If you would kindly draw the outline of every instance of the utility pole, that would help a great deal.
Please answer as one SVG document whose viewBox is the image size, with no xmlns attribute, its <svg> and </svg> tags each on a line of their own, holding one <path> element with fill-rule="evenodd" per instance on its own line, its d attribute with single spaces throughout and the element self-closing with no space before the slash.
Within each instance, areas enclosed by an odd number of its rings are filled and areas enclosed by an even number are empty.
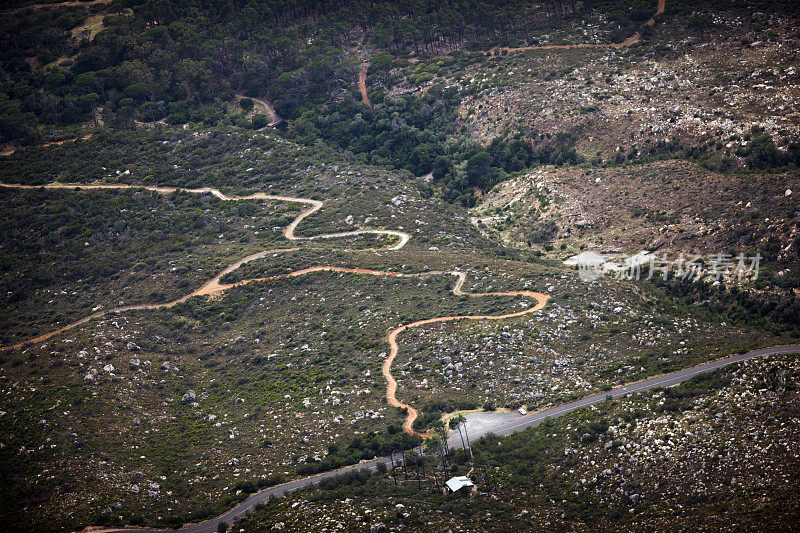
<svg viewBox="0 0 800 533">
<path fill-rule="evenodd" d="M 469 453 L 471 458 L 473 457 L 470 443 L 468 435 L 467 428 L 466 418 L 465 417 L 463 423 L 464 429 L 464 433 L 466 437 L 466 442 Z"/>
<path fill-rule="evenodd" d="M 392 471 L 392 475 L 394 480 L 395 485 L 397 485 L 395 466 L 393 458 L 395 451 L 393 450 L 390 454 L 390 458 Z"/>
</svg>

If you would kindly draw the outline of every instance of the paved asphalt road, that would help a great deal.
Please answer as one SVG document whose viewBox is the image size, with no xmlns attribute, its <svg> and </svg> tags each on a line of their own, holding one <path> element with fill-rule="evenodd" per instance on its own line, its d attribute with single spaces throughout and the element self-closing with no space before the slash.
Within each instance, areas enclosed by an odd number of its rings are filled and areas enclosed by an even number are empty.
<svg viewBox="0 0 800 533">
<path fill-rule="evenodd" d="M 759 356 L 777 354 L 800 353 L 800 345 L 789 345 L 755 350 L 742 354 L 730 356 L 665 375 L 659 376 L 590 396 L 575 401 L 523 416 L 516 412 L 506 413 L 480 413 L 467 415 L 467 428 L 470 438 L 474 439 L 491 432 L 500 435 L 508 435 L 537 425 L 546 419 L 555 417 L 603 401 L 609 397 L 616 398 L 632 393 L 644 391 L 659 387 L 668 387 L 676 385 L 697 375 L 724 367 L 730 364 L 745 361 Z M 380 458 L 342 469 L 294 481 L 258 492 L 224 514 L 209 521 L 177 530 L 184 533 L 215 533 L 219 522 L 233 523 L 236 519 L 251 511 L 256 504 L 264 502 L 273 496 L 278 497 L 322 480 L 349 472 L 368 468 L 374 471 L 379 463 L 389 465 L 389 458 Z M 109 531 L 137 533 L 153 533 L 173 530 L 122 529 Z M 447 441 L 451 448 L 461 448 L 461 439 L 456 436 Z"/>
</svg>

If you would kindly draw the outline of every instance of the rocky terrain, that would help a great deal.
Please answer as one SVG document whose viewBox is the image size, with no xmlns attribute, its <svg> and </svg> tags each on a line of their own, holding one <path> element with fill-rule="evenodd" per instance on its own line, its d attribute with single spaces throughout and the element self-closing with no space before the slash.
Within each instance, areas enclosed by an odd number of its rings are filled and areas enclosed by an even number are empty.
<svg viewBox="0 0 800 533">
<path fill-rule="evenodd" d="M 36 4 L 14 0 L 0 26 L 0 413 L 0 519 L 10 531 L 92 531 L 102 528 L 198 526 L 200 533 L 282 531 L 789 531 L 797 528 L 800 355 L 760 356 L 669 387 L 622 396 L 625 385 L 663 385 L 664 375 L 764 347 L 795 345 L 800 337 L 800 36 L 796 0 L 543 2 L 283 3 L 272 0 L 161 3 L 121 0 Z M 760 267 L 742 278 L 660 275 L 648 266 L 695 256 L 703 269 L 741 255 Z M 608 276 L 594 278 L 576 267 L 578 254 L 608 261 Z M 635 277 L 610 264 L 636 254 L 644 266 Z M 470 436 L 464 414 L 504 435 Z M 443 487 L 454 476 L 469 476 L 474 488 L 453 494 Z M 496 421 L 515 417 L 530 428 L 515 433 Z M 463 448 L 447 450 L 447 438 L 460 441 Z M 606 400 L 584 408 L 591 394 Z"/>
<path fill-rule="evenodd" d="M 495 59 L 491 69 L 482 64 L 458 72 L 452 82 L 461 84 L 469 96 L 462 104 L 461 113 L 476 137 L 489 140 L 498 135 L 520 131 L 534 136 L 558 132 L 575 133 L 578 149 L 587 159 L 612 160 L 632 154 L 674 149 L 675 145 L 708 146 L 708 157 L 736 160 L 736 150 L 747 144 L 745 134 L 755 125 L 765 128 L 781 147 L 798 139 L 800 116 L 797 112 L 800 77 L 797 64 L 797 22 L 794 18 L 772 14 L 722 11 L 714 15 L 702 38 L 690 29 L 685 16 L 666 16 L 644 43 L 620 50 L 576 50 L 555 54 L 545 51 L 514 53 Z"/>
<path fill-rule="evenodd" d="M 564 417 L 514 437 L 486 439 L 473 444 L 473 452 L 488 459 L 472 476 L 483 478 L 481 471 L 493 473 L 471 498 L 443 498 L 440 493 L 410 490 L 417 485 L 415 474 L 397 488 L 386 474 L 328 485 L 314 491 L 269 503 L 237 526 L 245 531 L 312 529 L 334 531 L 417 531 L 442 530 L 463 531 L 498 531 L 530 529 L 592 531 L 599 527 L 627 531 L 675 530 L 680 531 L 715 531 L 733 526 L 744 529 L 792 528 L 796 502 L 798 400 L 797 391 L 800 368 L 797 356 L 754 360 L 742 366 L 677 388 L 632 396 Z"/>
<path fill-rule="evenodd" d="M 735 255 L 743 251 L 768 250 L 773 261 L 795 260 L 798 249 L 798 205 L 796 196 L 800 183 L 796 172 L 777 174 L 749 174 L 733 177 L 708 170 L 689 162 L 669 161 L 596 169 L 560 168 L 543 168 L 503 183 L 486 195 L 474 213 L 480 227 L 494 233 L 510 244 L 544 251 L 545 244 L 550 246 L 554 255 L 565 258 L 584 249 L 632 254 L 644 249 L 674 257 L 683 252 L 707 255 L 725 252 Z M 546 238 L 538 237 L 549 224 L 553 231 Z"/>
</svg>

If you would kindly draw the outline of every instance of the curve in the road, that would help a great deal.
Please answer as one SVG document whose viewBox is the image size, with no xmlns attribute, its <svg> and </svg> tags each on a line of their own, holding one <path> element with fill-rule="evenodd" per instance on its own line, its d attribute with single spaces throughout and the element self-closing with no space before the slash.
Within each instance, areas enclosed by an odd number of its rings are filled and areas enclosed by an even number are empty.
<svg viewBox="0 0 800 533">
<path fill-rule="evenodd" d="M 447 274 L 457 276 L 452 293 L 459 296 L 516 296 L 534 298 L 536 304 L 520 311 L 498 315 L 467 315 L 436 317 L 403 325 L 389 332 L 386 340 L 390 345 L 390 352 L 382 366 L 382 371 L 387 381 L 386 399 L 392 406 L 407 408 L 407 416 L 404 425 L 405 430 L 414 435 L 413 424 L 418 412 L 411 406 L 396 399 L 397 382 L 391 373 L 391 365 L 399 351 L 397 335 L 409 328 L 440 322 L 462 320 L 496 320 L 517 317 L 540 310 L 548 300 L 548 295 L 525 290 L 481 293 L 464 293 L 463 288 L 467 274 L 459 271 L 431 271 L 420 273 L 405 273 L 321 265 L 273 276 L 247 279 L 232 283 L 222 283 L 221 279 L 246 263 L 267 255 L 289 251 L 298 248 L 283 248 L 262 251 L 242 258 L 228 266 L 198 289 L 176 300 L 157 304 L 143 304 L 117 307 L 96 312 L 61 328 L 13 345 L 0 348 L 5 349 L 19 348 L 32 343 L 41 342 L 66 331 L 108 314 L 137 310 L 149 310 L 170 308 L 195 296 L 216 296 L 231 288 L 249 283 L 295 277 L 323 271 L 393 277 L 418 277 Z M 409 241 L 410 235 L 404 232 L 390 230 L 364 229 L 305 237 L 297 236 L 294 231 L 302 220 L 322 208 L 323 202 L 317 200 L 259 193 L 245 196 L 227 195 L 214 188 L 187 189 L 174 187 L 140 186 L 124 184 L 76 184 L 53 183 L 40 186 L 16 184 L 0 184 L 0 187 L 19 189 L 63 189 L 77 191 L 132 189 L 148 190 L 161 194 L 169 194 L 180 191 L 195 194 L 211 194 L 224 201 L 251 200 L 273 200 L 302 203 L 308 205 L 282 232 L 288 240 L 307 240 L 332 238 L 363 234 L 377 234 L 398 237 L 398 242 L 384 249 L 397 251 Z M 216 523 L 225 519 L 219 518 Z"/>
<path fill-rule="evenodd" d="M 621 49 L 632 45 L 640 41 L 642 33 L 638 31 L 623 41 L 615 43 L 580 44 L 558 45 L 536 45 L 520 47 L 506 47 L 494 48 L 481 52 L 483 55 L 494 56 L 503 53 L 509 53 L 540 50 L 562 50 L 585 49 Z M 651 27 L 656 23 L 655 17 L 664 13 L 665 7 L 665 0 L 658 0 L 655 14 L 643 25 Z M 452 59 L 451 55 L 441 55 L 430 59 Z M 421 61 L 419 58 L 409 58 L 405 60 L 414 63 Z"/>
<path fill-rule="evenodd" d="M 228 266 L 198 289 L 178 299 L 166 303 L 131 305 L 99 311 L 58 329 L 2 349 L 19 348 L 32 343 L 40 342 L 107 314 L 138 310 L 149 310 L 170 308 L 195 296 L 216 296 L 231 288 L 249 283 L 295 277 L 323 271 L 393 277 L 418 277 L 447 274 L 457 276 L 452 293 L 459 296 L 519 296 L 536 299 L 536 304 L 521 311 L 499 315 L 466 315 L 439 317 L 418 321 L 398 327 L 388 334 L 387 341 L 390 345 L 390 353 L 381 367 L 387 382 L 386 398 L 391 405 L 408 409 L 404 429 L 413 435 L 413 424 L 418 412 L 411 406 L 396 399 L 397 382 L 391 373 L 391 365 L 399 351 L 397 335 L 407 329 L 433 323 L 461 320 L 496 320 L 521 316 L 541 309 L 549 299 L 548 295 L 525 290 L 482 293 L 464 293 L 463 288 L 467 274 L 459 271 L 431 271 L 420 273 L 405 273 L 321 265 L 273 276 L 248 279 L 226 284 L 220 280 L 246 263 L 267 255 L 289 251 L 298 248 L 282 248 L 262 251 L 242 258 Z M 324 239 L 369 233 L 394 236 L 399 241 L 385 249 L 398 250 L 408 242 L 410 235 L 400 231 L 367 229 L 305 237 L 296 236 L 295 231 L 300 222 L 323 206 L 323 202 L 317 200 L 259 193 L 246 196 L 231 196 L 213 188 L 190 189 L 173 187 L 141 186 L 122 184 L 74 184 L 52 183 L 41 186 L 14 184 L 0 184 L 0 187 L 19 189 L 64 189 L 78 191 L 129 189 L 142 189 L 164 194 L 170 194 L 178 191 L 196 194 L 211 194 L 224 201 L 250 200 L 274 200 L 302 203 L 308 205 L 282 232 L 288 240 L 303 240 Z M 215 520 L 211 530 L 230 513 Z M 202 524 L 200 529 L 188 529 L 192 531 L 206 531 L 207 524 Z M 290 483 L 279 489 L 285 491 L 294 486 Z M 314 478 L 321 479 L 330 474 Z"/>
<path fill-rule="evenodd" d="M 230 284 L 221 284 L 219 281 L 222 276 L 233 271 L 245 262 L 275 252 L 275 249 L 250 256 L 231 266 L 191 295 L 207 295 L 218 294 L 233 287 L 255 282 L 270 281 L 301 276 L 317 272 L 331 272 L 401 278 L 425 277 L 448 274 L 457 277 L 452 290 L 454 295 L 475 297 L 498 296 L 517 296 L 535 299 L 537 303 L 521 311 L 497 315 L 462 315 L 437 317 L 426 319 L 403 325 L 390 331 L 386 338 L 391 351 L 382 365 L 382 373 L 387 382 L 386 395 L 387 402 L 392 406 L 406 409 L 407 413 L 403 426 L 404 430 L 410 434 L 417 434 L 424 437 L 429 435 L 414 432 L 413 423 L 419 414 L 415 408 L 398 400 L 396 396 L 398 384 L 391 372 L 393 362 L 399 352 L 397 335 L 408 329 L 434 323 L 463 320 L 497 320 L 517 317 L 537 311 L 543 308 L 550 296 L 545 294 L 525 290 L 515 291 L 475 293 L 465 293 L 462 289 L 467 275 L 462 271 L 430 271 L 419 273 L 407 273 L 323 265 L 306 268 L 288 273 L 266 277 L 246 279 Z M 170 306 L 181 301 L 185 301 L 185 297 L 180 300 L 166 305 Z"/>
<path fill-rule="evenodd" d="M 85 134 L 87 135 L 77 136 L 72 138 L 55 141 L 46 142 L 42 144 L 38 145 L 32 145 L 31 148 L 38 147 L 42 147 L 59 146 L 68 143 L 74 142 L 80 139 L 85 140 L 91 138 L 92 134 Z M 17 146 L 12 144 L 0 153 L 0 155 L 5 156 L 11 155 L 16 152 L 20 148 Z"/>
<path fill-rule="evenodd" d="M 617 398 L 633 393 L 641 392 L 660 387 L 674 386 L 700 374 L 712 371 L 734 363 L 742 362 L 761 356 L 783 354 L 800 353 L 800 345 L 788 345 L 753 350 L 746 353 L 733 355 L 675 372 L 647 379 L 560 405 L 522 416 L 515 413 L 483 413 L 466 415 L 468 431 L 473 440 L 489 433 L 500 435 L 508 435 L 538 425 L 544 421 L 604 401 L 609 398 Z M 217 518 L 177 530 L 180 533 L 214 533 L 220 522 L 230 523 L 252 511 L 255 506 L 269 500 L 320 482 L 325 479 L 363 469 L 376 470 L 379 463 L 390 468 L 392 462 L 389 458 L 383 457 L 341 469 L 297 480 L 260 491 Z M 142 529 L 135 528 L 106 530 L 118 533 L 161 533 L 168 530 Z M 448 441 L 450 448 L 461 448 L 462 444 L 460 439 L 455 436 Z M 477 416 L 485 419 L 480 427 L 468 426 Z M 401 461 L 397 458 L 393 458 L 394 465 Z"/>
<path fill-rule="evenodd" d="M 544 45 L 521 47 L 501 48 L 500 52 L 518 52 L 536 50 L 559 50 L 603 48 L 621 49 L 632 45 L 640 41 L 642 33 L 638 31 L 623 41 L 615 43 L 595 44 L 552 45 Z M 646 22 L 644 26 L 652 27 L 655 23 L 655 17 L 662 14 L 665 9 L 665 0 L 658 0 L 657 9 L 653 17 Z M 494 56 L 494 51 L 490 51 L 489 54 Z"/>
<path fill-rule="evenodd" d="M 244 98 L 249 98 L 254 102 L 262 106 L 266 115 L 270 121 L 268 126 L 273 127 L 285 121 L 277 113 L 271 103 L 265 99 L 257 97 L 249 97 L 243 94 L 238 93 L 234 95 L 234 99 L 237 103 Z"/>
<path fill-rule="evenodd" d="M 410 240 L 410 234 L 401 231 L 376 229 L 360 229 L 351 231 L 310 236 L 299 236 L 294 233 L 301 221 L 322 208 L 323 202 L 318 200 L 260 193 L 244 196 L 226 195 L 217 189 L 211 188 L 202 188 L 192 189 L 173 187 L 145 186 L 122 184 L 74 184 L 52 183 L 39 186 L 15 184 L 0 184 L 3 188 L 26 189 L 64 189 L 78 191 L 129 189 L 140 189 L 152 191 L 162 194 L 170 194 L 176 192 L 185 192 L 195 194 L 211 194 L 224 201 L 259 200 L 275 200 L 308 205 L 283 231 L 283 237 L 293 241 L 327 239 L 368 234 L 385 235 L 397 238 L 397 243 L 386 246 L 384 250 L 399 250 Z M 223 276 L 235 270 L 244 264 L 267 255 L 296 249 L 264 250 L 245 257 L 231 264 L 197 290 L 173 301 L 157 304 L 144 304 L 124 306 L 102 310 L 59 328 L 36 337 L 12 345 L 0 347 L 0 350 L 16 349 L 32 343 L 41 342 L 66 331 L 86 323 L 96 318 L 112 313 L 118 313 L 135 310 L 158 309 L 172 307 L 194 296 L 209 295 L 231 287 L 228 285 L 221 285 L 220 280 Z"/>
<path fill-rule="evenodd" d="M 467 274 L 457 271 L 448 272 L 458 278 L 452 290 L 454 294 L 474 297 L 491 296 L 519 296 L 532 298 L 536 300 L 536 304 L 521 311 L 499 315 L 465 315 L 438 317 L 426 319 L 403 325 L 393 330 L 388 334 L 387 339 L 390 345 L 390 353 L 382 365 L 382 372 L 387 381 L 387 387 L 386 396 L 387 400 L 392 406 L 404 409 L 408 412 L 403 425 L 404 430 L 410 434 L 417 434 L 424 437 L 429 435 L 414 432 L 413 424 L 418 415 L 417 411 L 411 406 L 396 399 L 397 382 L 391 373 L 391 367 L 399 351 L 399 346 L 397 342 L 397 335 L 408 329 L 430 324 L 450 321 L 467 320 L 498 320 L 517 317 L 537 311 L 543 308 L 550 296 L 545 294 L 525 290 L 517 291 L 478 293 L 465 293 L 462 289 Z"/>
<path fill-rule="evenodd" d="M 391 350 L 382 366 L 382 373 L 387 381 L 386 397 L 389 404 L 407 410 L 407 414 L 403 427 L 409 434 L 415 434 L 413 423 L 419 414 L 415 408 L 398 400 L 396 394 L 398 384 L 391 372 L 392 363 L 399 352 L 397 335 L 408 329 L 434 323 L 462 320 L 496 320 L 520 316 L 540 310 L 548 300 L 548 295 L 525 290 L 484 293 L 466 293 L 462 290 L 467 274 L 459 271 L 433 271 L 412 274 L 356 268 L 349 268 L 323 265 L 311 267 L 285 274 L 266 277 L 247 279 L 227 284 L 220 282 L 224 276 L 236 270 L 246 263 L 273 254 L 296 250 L 298 248 L 266 250 L 249 255 L 232 263 L 199 288 L 175 300 L 163 303 L 122 306 L 98 311 L 60 328 L 9 346 L 0 347 L 3 350 L 20 348 L 29 344 L 41 342 L 102 316 L 136 310 L 153 310 L 170 308 L 195 296 L 217 296 L 230 288 L 254 282 L 275 280 L 324 271 L 394 277 L 416 277 L 447 274 L 453 275 L 457 278 L 452 291 L 457 296 L 521 296 L 535 299 L 537 303 L 521 311 L 499 315 L 466 315 L 435 317 L 403 325 L 389 332 L 387 339 Z M 340 237 L 369 233 L 395 236 L 400 240 L 385 249 L 398 250 L 408 242 L 410 235 L 401 231 L 365 229 L 306 237 L 296 236 L 295 231 L 300 221 L 323 207 L 323 201 L 259 193 L 246 196 L 229 196 L 214 188 L 187 189 L 170 187 L 138 186 L 123 184 L 92 184 L 86 185 L 53 183 L 42 186 L 12 184 L 0 184 L 0 187 L 28 189 L 40 188 L 78 190 L 119 189 L 144 189 L 163 194 L 169 194 L 180 191 L 196 194 L 210 193 L 224 201 L 251 200 L 276 200 L 309 204 L 284 230 L 283 235 L 290 240 L 307 240 Z"/>
</svg>

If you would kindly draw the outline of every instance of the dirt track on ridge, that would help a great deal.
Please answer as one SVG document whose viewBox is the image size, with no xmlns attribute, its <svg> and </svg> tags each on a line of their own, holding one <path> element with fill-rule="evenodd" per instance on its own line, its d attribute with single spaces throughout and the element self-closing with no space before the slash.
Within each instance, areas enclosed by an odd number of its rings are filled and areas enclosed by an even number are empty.
<svg viewBox="0 0 800 533">
<path fill-rule="evenodd" d="M 294 235 L 296 228 L 302 220 L 319 210 L 323 206 L 323 202 L 317 200 L 259 193 L 246 196 L 228 196 L 214 188 L 189 189 L 173 187 L 141 186 L 122 184 L 74 184 L 52 183 L 41 186 L 10 184 L 0 184 L 0 187 L 22 189 L 63 189 L 77 191 L 135 189 L 149 190 L 162 194 L 170 194 L 177 191 L 199 194 L 211 194 L 224 201 L 253 200 L 275 200 L 309 205 L 283 231 L 283 236 L 291 241 L 326 239 L 366 234 L 388 235 L 398 238 L 398 242 L 385 247 L 386 250 L 397 250 L 403 247 L 411 237 L 408 233 L 392 230 L 362 229 L 345 232 L 319 235 L 308 237 Z M 124 312 L 134 310 L 149 310 L 169 308 L 185 301 L 194 296 L 210 296 L 228 289 L 237 284 L 227 285 L 219 283 L 222 277 L 248 262 L 272 254 L 294 249 L 283 249 L 260 251 L 238 260 L 227 267 L 198 289 L 176 300 L 158 304 L 142 304 L 118 307 L 99 311 L 60 328 L 10 346 L 0 347 L 0 350 L 20 348 L 29 344 L 40 342 L 107 314 Z"/>
<path fill-rule="evenodd" d="M 382 372 L 387 381 L 386 398 L 391 406 L 408 409 L 403 428 L 414 435 L 413 423 L 419 414 L 413 407 L 398 400 L 396 394 L 398 384 L 391 372 L 392 363 L 399 352 L 397 335 L 410 328 L 440 322 L 462 320 L 496 320 L 520 316 L 542 309 L 548 300 L 548 295 L 525 290 L 517 291 L 482 293 L 464 293 L 462 288 L 466 279 L 466 273 L 457 271 L 435 271 L 413 274 L 323 265 L 310 267 L 284 274 L 267 277 L 247 279 L 228 284 L 220 282 L 223 277 L 249 262 L 269 255 L 298 250 L 300 248 L 283 248 L 266 250 L 249 255 L 236 261 L 225 268 L 199 288 L 178 299 L 163 303 L 130 305 L 98 311 L 60 328 L 10 346 L 0 347 L 0 350 L 16 349 L 45 340 L 105 315 L 137 310 L 153 310 L 170 308 L 195 296 L 218 297 L 228 289 L 250 283 L 276 280 L 300 276 L 322 271 L 366 275 L 394 277 L 420 277 L 449 274 L 457 277 L 452 291 L 454 295 L 479 296 L 518 296 L 536 299 L 537 303 L 521 311 L 500 315 L 471 315 L 436 317 L 403 325 L 389 332 L 387 336 L 390 352 L 382 366 Z M 244 196 L 229 196 L 214 188 L 189 189 L 173 187 L 141 186 L 122 184 L 74 184 L 53 183 L 41 186 L 0 183 L 0 187 L 22 189 L 63 189 L 75 191 L 141 189 L 168 195 L 178 191 L 196 194 L 211 194 L 224 201 L 254 200 L 272 200 L 308 204 L 283 231 L 284 237 L 291 241 L 325 239 L 367 234 L 395 236 L 399 241 L 381 249 L 386 251 L 399 250 L 409 241 L 410 235 L 401 231 L 377 229 L 364 229 L 306 237 L 296 236 L 295 231 L 300 222 L 323 207 L 323 202 L 318 200 L 260 193 Z"/>
<path fill-rule="evenodd" d="M 407 415 L 403 425 L 404 430 L 410 434 L 418 434 L 424 437 L 428 436 L 414 431 L 413 424 L 418 415 L 417 411 L 411 406 L 396 399 L 397 382 L 391 373 L 392 364 L 399 351 L 397 340 L 397 335 L 408 329 L 420 326 L 448 321 L 469 320 L 498 320 L 517 317 L 540 310 L 544 307 L 550 296 L 545 294 L 525 290 L 517 291 L 481 293 L 464 293 L 462 289 L 467 274 L 457 271 L 450 272 L 431 272 L 422 275 L 441 274 L 450 274 L 458 277 L 452 290 L 453 294 L 473 297 L 488 296 L 520 296 L 532 298 L 538 301 L 535 305 L 521 311 L 499 315 L 464 315 L 437 317 L 418 321 L 398 327 L 390 332 L 387 337 L 390 347 L 390 353 L 382 365 L 382 372 L 388 383 L 386 394 L 387 400 L 392 406 L 407 409 Z"/>
<path fill-rule="evenodd" d="M 625 40 L 617 43 L 597 44 L 554 45 L 546 45 L 511 48 L 501 48 L 500 51 L 511 52 L 515 52 L 535 50 L 561 50 L 572 49 L 595 48 L 609 48 L 618 49 L 627 47 L 638 42 L 641 38 L 641 32 L 636 32 Z M 652 27 L 655 23 L 655 17 L 663 13 L 665 8 L 665 0 L 658 0 L 657 9 L 653 17 L 646 21 L 645 26 Z M 494 55 L 493 50 L 490 54 Z"/>
</svg>

